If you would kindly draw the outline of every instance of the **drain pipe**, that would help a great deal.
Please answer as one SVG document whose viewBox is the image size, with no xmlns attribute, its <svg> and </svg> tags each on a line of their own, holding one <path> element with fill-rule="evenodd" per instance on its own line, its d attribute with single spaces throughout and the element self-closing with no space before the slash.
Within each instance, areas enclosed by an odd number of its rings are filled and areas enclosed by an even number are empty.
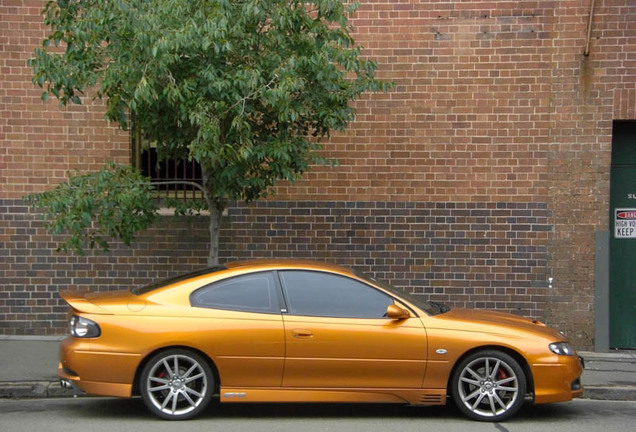
<svg viewBox="0 0 636 432">
<path fill-rule="evenodd" d="M 590 43 L 592 27 L 593 16 L 595 5 L 595 0 L 592 0 L 591 3 L 589 15 L 589 19 L 587 29 L 587 34 L 585 48 L 584 52 L 584 56 L 589 56 L 590 47 Z"/>
</svg>

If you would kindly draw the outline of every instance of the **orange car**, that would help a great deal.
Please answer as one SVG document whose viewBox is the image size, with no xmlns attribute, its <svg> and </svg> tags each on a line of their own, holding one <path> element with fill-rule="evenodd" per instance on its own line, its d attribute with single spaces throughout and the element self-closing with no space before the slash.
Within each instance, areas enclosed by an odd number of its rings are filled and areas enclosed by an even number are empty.
<svg viewBox="0 0 636 432">
<path fill-rule="evenodd" d="M 539 322 L 504 313 L 470 310 L 449 310 L 446 306 L 428 301 L 422 296 L 413 296 L 347 269 L 319 263 L 290 261 L 255 261 L 226 264 L 129 291 L 98 293 L 62 292 L 62 296 L 71 306 L 69 317 L 70 336 L 61 343 L 58 373 L 63 386 L 77 388 L 89 394 L 123 397 L 141 396 L 151 412 L 165 419 L 188 419 L 202 412 L 215 395 L 225 402 L 352 402 L 444 405 L 450 396 L 464 414 L 476 420 L 500 421 L 515 414 L 526 399 L 539 403 L 566 401 L 581 395 L 582 362 L 563 335 Z"/>
</svg>

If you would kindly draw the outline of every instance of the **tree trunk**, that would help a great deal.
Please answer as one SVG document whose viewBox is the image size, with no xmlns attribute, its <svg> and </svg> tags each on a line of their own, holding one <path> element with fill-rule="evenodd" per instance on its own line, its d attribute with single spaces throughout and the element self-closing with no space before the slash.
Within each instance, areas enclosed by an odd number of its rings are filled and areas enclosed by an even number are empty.
<svg viewBox="0 0 636 432">
<path fill-rule="evenodd" d="M 217 203 L 208 201 L 210 213 L 209 234 L 210 232 L 210 245 L 208 259 L 207 263 L 209 266 L 218 265 L 219 261 L 219 240 L 220 226 L 223 209 L 218 206 Z"/>
<path fill-rule="evenodd" d="M 205 167 L 202 163 L 202 168 L 203 186 L 205 190 L 204 195 L 207 202 L 210 214 L 209 228 L 210 240 L 209 253 L 207 263 L 210 266 L 219 265 L 219 239 L 221 220 L 223 212 L 227 204 L 227 202 L 222 198 L 215 196 L 213 192 L 214 190 L 213 186 L 210 182 L 210 177 Z"/>
</svg>

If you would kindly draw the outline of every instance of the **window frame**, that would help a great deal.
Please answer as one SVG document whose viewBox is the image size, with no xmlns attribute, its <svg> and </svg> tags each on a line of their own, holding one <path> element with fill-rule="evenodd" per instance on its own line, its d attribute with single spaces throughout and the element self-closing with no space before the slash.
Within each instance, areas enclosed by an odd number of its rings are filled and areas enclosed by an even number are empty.
<svg viewBox="0 0 636 432">
<path fill-rule="evenodd" d="M 251 272 L 227 277 L 207 284 L 196 289 L 189 294 L 189 302 L 191 307 L 237 312 L 264 314 L 280 314 L 283 309 L 283 300 L 281 297 L 281 289 L 280 282 L 277 275 L 272 270 L 265 270 L 263 271 Z M 270 289 L 270 293 L 272 304 L 270 310 L 257 310 L 248 308 L 240 307 L 235 308 L 231 307 L 224 307 L 195 304 L 195 300 L 196 294 L 207 289 L 213 289 L 215 285 L 226 283 L 236 279 L 255 276 L 261 274 L 265 274 L 269 276 L 273 285 Z"/>
<path fill-rule="evenodd" d="M 284 304 L 283 313 L 290 316 L 303 316 L 317 318 L 350 319 L 354 319 L 367 320 L 371 319 L 376 320 L 387 320 L 386 316 L 376 317 L 337 316 L 332 315 L 316 314 L 306 314 L 294 313 L 290 307 L 289 296 L 286 290 L 285 282 L 282 273 L 289 272 L 294 272 L 311 273 L 331 276 L 332 277 L 342 278 L 346 280 L 355 282 L 371 290 L 378 292 L 388 298 L 391 302 L 391 304 L 396 304 L 396 302 L 401 305 L 401 301 L 388 293 L 376 287 L 356 278 L 332 272 L 312 269 L 298 269 L 290 268 L 288 269 L 281 269 L 275 271 L 280 286 L 280 290 Z"/>
</svg>

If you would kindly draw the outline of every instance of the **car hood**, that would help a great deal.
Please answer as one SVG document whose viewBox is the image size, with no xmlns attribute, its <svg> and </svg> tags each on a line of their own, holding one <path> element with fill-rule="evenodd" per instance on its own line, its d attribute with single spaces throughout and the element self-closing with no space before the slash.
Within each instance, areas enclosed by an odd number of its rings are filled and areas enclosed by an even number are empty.
<svg viewBox="0 0 636 432">
<path fill-rule="evenodd" d="M 434 317 L 439 323 L 440 327 L 451 329 L 492 333 L 507 333 L 510 331 L 517 332 L 520 330 L 531 333 L 544 335 L 552 339 L 563 340 L 566 338 L 555 329 L 547 326 L 544 323 L 508 313 L 483 310 L 467 309 L 454 309 L 450 311 Z"/>
</svg>

